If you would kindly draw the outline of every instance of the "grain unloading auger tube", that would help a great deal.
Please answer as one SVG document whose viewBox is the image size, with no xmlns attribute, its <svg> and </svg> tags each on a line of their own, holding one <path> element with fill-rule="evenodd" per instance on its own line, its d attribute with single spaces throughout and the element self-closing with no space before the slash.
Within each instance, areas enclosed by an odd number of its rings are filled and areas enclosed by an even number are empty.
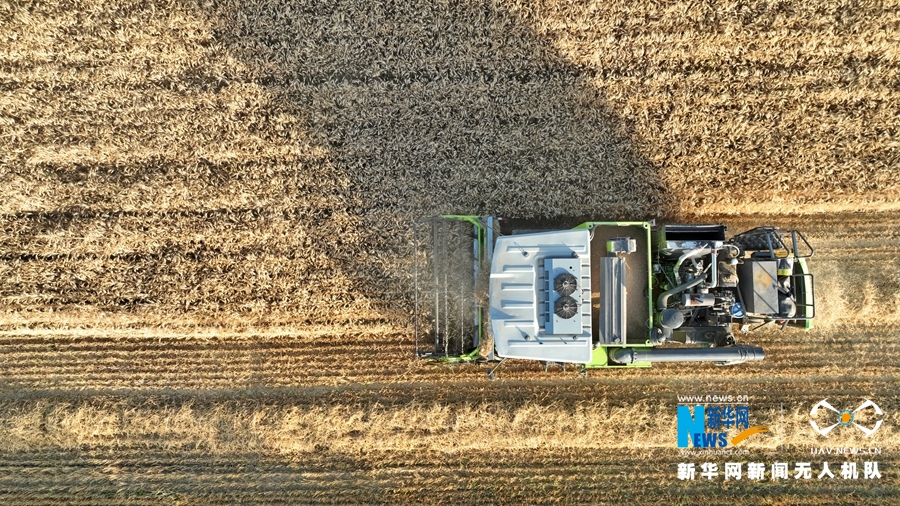
<svg viewBox="0 0 900 506">
<path fill-rule="evenodd" d="M 523 359 L 552 364 L 576 364 L 581 368 L 646 367 L 654 362 L 703 361 L 725 365 L 763 359 L 764 353 L 760 347 L 736 344 L 732 328 L 746 334 L 763 325 L 810 327 L 815 314 L 814 283 L 807 264 L 814 251 L 801 232 L 762 226 L 727 239 L 725 225 L 657 225 L 652 222 L 585 222 L 572 228 L 477 216 L 442 216 L 416 223 L 416 343 L 418 355 L 456 361 Z"/>
</svg>

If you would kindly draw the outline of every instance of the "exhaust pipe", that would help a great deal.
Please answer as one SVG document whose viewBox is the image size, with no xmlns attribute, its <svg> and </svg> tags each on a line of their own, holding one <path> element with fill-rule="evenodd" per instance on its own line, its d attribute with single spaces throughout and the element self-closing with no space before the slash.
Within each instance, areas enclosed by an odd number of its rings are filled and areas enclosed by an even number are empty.
<svg viewBox="0 0 900 506">
<path fill-rule="evenodd" d="M 700 284 L 704 281 L 704 277 L 699 277 L 698 277 L 686 283 L 664 292 L 659 297 L 657 303 L 657 309 L 663 310 L 667 307 L 668 299 L 673 295 L 683 292 Z"/>
<path fill-rule="evenodd" d="M 630 364 L 636 362 L 719 362 L 727 364 L 764 359 L 764 352 L 762 348 L 754 346 L 731 346 L 727 347 L 707 348 L 660 349 L 656 348 L 623 348 L 617 349 L 610 354 L 610 360 L 622 364 Z"/>
<path fill-rule="evenodd" d="M 674 267 L 674 272 L 675 278 L 677 283 L 681 283 L 681 278 L 679 270 L 683 262 L 691 258 L 702 256 L 711 253 L 711 248 L 697 248 L 681 255 L 678 259 Z"/>
</svg>

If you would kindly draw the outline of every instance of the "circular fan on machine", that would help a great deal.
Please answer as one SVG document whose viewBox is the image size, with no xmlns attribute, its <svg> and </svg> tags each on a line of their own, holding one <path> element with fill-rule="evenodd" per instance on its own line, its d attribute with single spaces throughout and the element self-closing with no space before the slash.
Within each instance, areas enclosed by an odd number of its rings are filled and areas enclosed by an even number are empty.
<svg viewBox="0 0 900 506">
<path fill-rule="evenodd" d="M 554 284 L 554 290 L 559 294 L 563 296 L 571 295 L 577 288 L 577 278 L 572 274 L 565 272 L 555 277 Z"/>
<path fill-rule="evenodd" d="M 556 300 L 554 307 L 554 311 L 557 316 L 564 319 L 569 319 L 574 317 L 578 312 L 578 302 L 570 296 L 563 296 Z"/>
</svg>

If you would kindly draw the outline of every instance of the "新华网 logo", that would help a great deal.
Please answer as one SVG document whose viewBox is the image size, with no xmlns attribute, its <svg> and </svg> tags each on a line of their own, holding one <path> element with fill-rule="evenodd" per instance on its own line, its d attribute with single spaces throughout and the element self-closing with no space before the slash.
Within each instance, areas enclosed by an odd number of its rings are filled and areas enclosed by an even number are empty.
<svg viewBox="0 0 900 506">
<path fill-rule="evenodd" d="M 735 445 L 747 438 L 757 433 L 768 432 L 768 426 L 762 425 L 751 427 L 749 419 L 749 406 L 743 405 L 693 405 L 693 415 L 689 406 L 680 404 L 677 408 L 678 448 L 723 448 L 729 445 L 728 430 L 743 430 L 730 440 L 730 444 Z"/>
<path fill-rule="evenodd" d="M 852 425 L 864 433 L 868 436 L 872 434 L 879 429 L 884 419 L 879 419 L 875 421 L 874 426 L 867 427 L 858 423 L 858 416 L 868 410 L 872 410 L 876 416 L 883 416 L 883 412 L 877 404 L 870 400 L 863 398 L 864 402 L 855 409 L 851 410 L 848 409 L 838 410 L 828 403 L 826 398 L 815 404 L 810 412 L 810 423 L 813 429 L 819 434 L 826 437 L 832 430 L 839 426 L 848 427 Z M 837 413 L 836 423 L 826 427 L 820 428 L 814 419 L 817 416 L 818 410 L 823 407 Z"/>
</svg>

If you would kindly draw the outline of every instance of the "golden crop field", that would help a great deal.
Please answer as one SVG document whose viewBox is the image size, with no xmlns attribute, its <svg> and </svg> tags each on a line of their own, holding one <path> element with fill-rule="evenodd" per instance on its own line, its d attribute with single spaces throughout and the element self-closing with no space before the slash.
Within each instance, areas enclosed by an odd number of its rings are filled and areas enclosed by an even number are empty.
<svg viewBox="0 0 900 506">
<path fill-rule="evenodd" d="M 900 374 L 900 6 L 897 2 L 467 1 L 14 0 L 0 5 L 0 501 L 7 504 L 390 503 L 735 503 L 751 497 L 765 504 L 896 503 L 900 500 Z M 491 214 L 527 218 L 657 219 L 728 223 L 732 233 L 765 224 L 800 228 L 814 246 L 818 320 L 810 332 L 761 330 L 745 340 L 766 347 L 767 360 L 728 368 L 684 363 L 580 375 L 513 360 L 489 383 L 484 365 L 440 366 L 413 358 L 411 223 L 437 213 Z M 878 460 L 882 476 L 879 480 L 679 481 L 675 420 L 677 395 L 748 394 L 753 417 L 770 424 L 770 433 L 747 439 L 741 461 L 811 463 Z M 872 397 L 884 411 L 884 426 L 869 438 L 847 431 L 834 441 L 816 436 L 807 421 L 810 407 L 825 396 L 843 407 Z M 810 456 L 810 447 L 878 447 L 883 453 L 863 456 Z"/>
</svg>

